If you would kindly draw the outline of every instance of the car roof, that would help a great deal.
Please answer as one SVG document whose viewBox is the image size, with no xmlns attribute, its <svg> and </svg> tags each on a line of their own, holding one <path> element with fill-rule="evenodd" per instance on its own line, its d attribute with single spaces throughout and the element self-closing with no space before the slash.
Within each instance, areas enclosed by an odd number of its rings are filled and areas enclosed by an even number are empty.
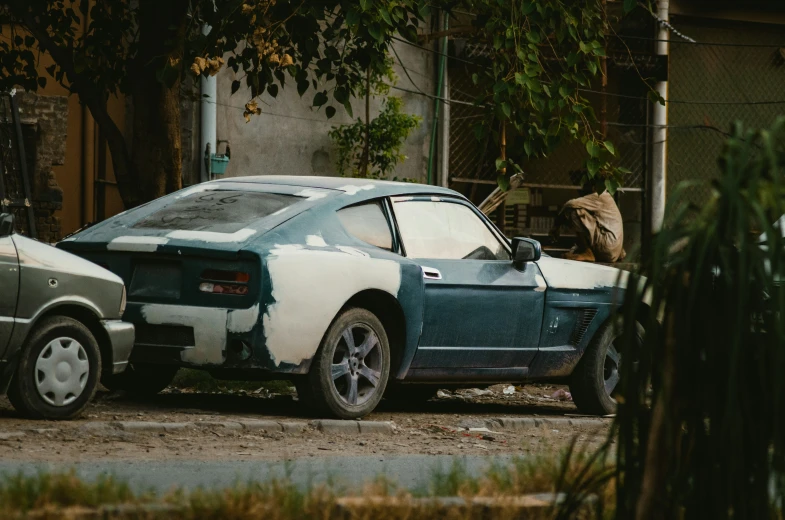
<svg viewBox="0 0 785 520">
<path fill-rule="evenodd" d="M 258 176 L 228 177 L 212 182 L 219 183 L 241 183 L 282 185 L 355 192 L 357 187 L 372 185 L 378 190 L 373 193 L 386 196 L 396 194 L 440 194 L 464 197 L 453 190 L 441 187 L 424 184 L 358 178 L 315 176 L 263 175 Z"/>
</svg>

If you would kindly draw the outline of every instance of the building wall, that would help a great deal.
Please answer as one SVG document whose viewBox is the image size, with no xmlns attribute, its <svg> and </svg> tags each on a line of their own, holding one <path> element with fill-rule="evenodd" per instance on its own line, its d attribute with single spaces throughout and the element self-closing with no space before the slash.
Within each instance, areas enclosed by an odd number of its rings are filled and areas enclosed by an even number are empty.
<svg viewBox="0 0 785 520">
<path fill-rule="evenodd" d="M 237 78 L 232 69 L 225 68 L 218 76 L 217 139 L 230 141 L 232 153 L 226 176 L 263 175 L 336 175 L 337 152 L 327 133 L 334 126 L 353 122 L 342 106 L 337 106 L 337 115 L 328 121 L 324 113 L 324 107 L 320 110 L 311 107 L 314 93 L 311 89 L 300 99 L 293 80 L 274 98 L 265 93 L 261 98 L 262 115 L 253 116 L 248 124 L 243 117 L 243 106 L 251 97 L 244 87 L 232 96 L 231 83 Z M 433 111 L 433 99 L 419 94 L 413 94 L 392 89 L 389 95 L 401 97 L 404 102 L 403 112 L 423 117 L 422 124 L 406 141 L 402 152 L 409 158 L 398 165 L 392 176 L 412 178 L 421 181 L 426 179 Z M 396 59 L 395 71 L 398 77 L 397 86 L 410 90 L 421 90 L 432 95 L 435 89 L 433 53 L 401 43 L 396 46 L 396 50 L 414 83 L 409 80 Z M 352 105 L 355 118 L 363 116 L 365 103 L 361 100 L 353 100 Z M 371 104 L 371 118 L 378 114 L 382 98 L 373 98 Z"/>
</svg>

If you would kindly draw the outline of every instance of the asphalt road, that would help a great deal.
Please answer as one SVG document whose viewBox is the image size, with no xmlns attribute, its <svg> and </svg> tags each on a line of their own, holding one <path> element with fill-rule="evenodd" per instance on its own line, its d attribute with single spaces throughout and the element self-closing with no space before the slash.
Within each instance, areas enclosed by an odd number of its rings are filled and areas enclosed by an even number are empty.
<svg viewBox="0 0 785 520">
<path fill-rule="evenodd" d="M 316 484 L 329 483 L 351 489 L 368 482 L 379 476 L 383 476 L 410 490 L 428 489 L 435 472 L 446 472 L 456 463 L 461 464 L 468 475 L 479 476 L 485 472 L 492 463 L 509 461 L 511 457 L 503 455 L 498 456 L 403 455 L 399 456 L 347 456 L 299 459 L 284 461 L 208 461 L 186 460 L 151 461 L 104 461 L 80 462 L 71 464 L 37 463 L 18 461 L 0 461 L 0 474 L 15 474 L 20 471 L 31 476 L 39 471 L 69 471 L 72 467 L 81 478 L 91 481 L 103 474 L 115 476 L 127 482 L 137 492 L 153 490 L 160 494 L 169 491 L 174 486 L 185 489 L 208 488 L 222 488 L 249 481 L 263 482 L 273 479 L 286 479 L 304 489 Z"/>
</svg>

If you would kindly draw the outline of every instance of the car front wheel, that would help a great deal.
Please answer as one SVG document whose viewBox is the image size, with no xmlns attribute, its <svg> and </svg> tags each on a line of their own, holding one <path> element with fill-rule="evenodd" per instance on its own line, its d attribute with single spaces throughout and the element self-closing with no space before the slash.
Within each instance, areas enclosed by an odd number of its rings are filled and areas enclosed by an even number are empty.
<svg viewBox="0 0 785 520">
<path fill-rule="evenodd" d="M 101 374 L 101 358 L 97 341 L 86 326 L 72 318 L 57 316 L 43 319 L 32 332 L 21 353 L 18 367 L 8 391 L 9 400 L 18 411 L 29 418 L 63 420 L 78 416 L 85 408 L 94 394 Z"/>
<path fill-rule="evenodd" d="M 367 415 L 377 406 L 385 391 L 390 369 L 390 355 L 388 339 L 383 325 L 373 313 L 361 308 L 352 308 L 343 312 L 330 326 L 315 356 L 309 376 L 312 402 L 321 413 L 343 419 L 354 419 Z"/>
<path fill-rule="evenodd" d="M 571 377 L 570 384 L 570 390 L 575 404 L 581 412 L 594 415 L 606 415 L 615 413 L 617 403 L 614 395 L 619 390 L 622 360 L 620 347 L 617 343 L 621 335 L 621 329 L 616 322 L 610 321 L 601 327 L 593 337 Z M 636 322 L 636 336 L 632 351 L 639 351 L 644 333 L 642 326 Z"/>
</svg>

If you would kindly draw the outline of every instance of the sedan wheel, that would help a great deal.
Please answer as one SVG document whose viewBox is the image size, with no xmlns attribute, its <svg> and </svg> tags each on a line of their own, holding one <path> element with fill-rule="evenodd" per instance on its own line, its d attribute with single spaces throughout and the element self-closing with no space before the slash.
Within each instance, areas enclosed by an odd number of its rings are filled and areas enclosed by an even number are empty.
<svg viewBox="0 0 785 520">
<path fill-rule="evenodd" d="M 621 355 L 613 344 L 611 344 L 606 352 L 603 373 L 605 391 L 608 395 L 612 396 L 619 382 L 620 378 Z"/>
<path fill-rule="evenodd" d="M 79 415 L 84 409 L 96 390 L 101 372 L 101 357 L 97 342 L 88 328 L 80 322 L 68 317 L 49 317 L 42 320 L 31 333 L 20 355 L 19 365 L 8 390 L 9 400 L 18 411 L 29 417 L 39 419 L 68 419 Z"/>
<path fill-rule="evenodd" d="M 48 343 L 38 356 L 35 366 L 35 382 L 39 394 L 44 401 L 53 406 L 62 406 L 71 404 L 81 395 L 85 388 L 90 368 L 85 349 L 79 342 L 72 338 L 60 337 Z"/>
<path fill-rule="evenodd" d="M 321 412 L 344 419 L 361 417 L 371 412 L 379 402 L 384 392 L 389 374 L 390 360 L 388 339 L 383 326 L 376 316 L 364 309 L 354 308 L 346 311 L 339 316 L 330 327 L 318 351 L 309 377 L 314 402 Z"/>
</svg>

